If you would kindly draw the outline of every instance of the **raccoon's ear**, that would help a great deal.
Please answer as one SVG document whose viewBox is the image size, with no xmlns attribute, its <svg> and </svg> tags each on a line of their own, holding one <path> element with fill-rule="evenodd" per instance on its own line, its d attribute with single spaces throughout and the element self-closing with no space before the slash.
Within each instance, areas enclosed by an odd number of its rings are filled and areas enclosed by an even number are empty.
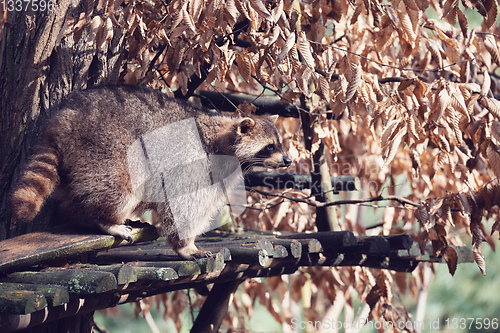
<svg viewBox="0 0 500 333">
<path fill-rule="evenodd" d="M 238 130 L 238 134 L 243 134 L 247 133 L 250 129 L 254 127 L 255 123 L 255 121 L 251 118 L 245 117 L 247 118 L 243 118 L 238 125 L 237 132 Z"/>
<path fill-rule="evenodd" d="M 278 115 L 272 115 L 268 117 L 268 118 L 271 122 L 275 124 L 278 118 Z"/>
</svg>

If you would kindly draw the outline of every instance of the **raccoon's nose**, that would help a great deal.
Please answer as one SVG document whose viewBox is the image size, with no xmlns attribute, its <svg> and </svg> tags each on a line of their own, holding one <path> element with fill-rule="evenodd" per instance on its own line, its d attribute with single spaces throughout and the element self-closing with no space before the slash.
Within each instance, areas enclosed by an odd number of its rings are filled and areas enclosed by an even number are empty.
<svg viewBox="0 0 500 333">
<path fill-rule="evenodd" d="M 285 167 L 289 167 L 291 165 L 292 161 L 289 157 L 285 156 L 283 156 L 282 166 Z"/>
</svg>

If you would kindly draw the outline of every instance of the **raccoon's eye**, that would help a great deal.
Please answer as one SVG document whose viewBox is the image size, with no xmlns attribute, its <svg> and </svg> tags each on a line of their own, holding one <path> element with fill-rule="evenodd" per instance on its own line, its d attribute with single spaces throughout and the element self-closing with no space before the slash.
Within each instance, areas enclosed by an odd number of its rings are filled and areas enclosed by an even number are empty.
<svg viewBox="0 0 500 333">
<path fill-rule="evenodd" d="M 266 151 L 270 152 L 274 151 L 275 147 L 274 144 L 270 144 L 265 147 Z"/>
</svg>

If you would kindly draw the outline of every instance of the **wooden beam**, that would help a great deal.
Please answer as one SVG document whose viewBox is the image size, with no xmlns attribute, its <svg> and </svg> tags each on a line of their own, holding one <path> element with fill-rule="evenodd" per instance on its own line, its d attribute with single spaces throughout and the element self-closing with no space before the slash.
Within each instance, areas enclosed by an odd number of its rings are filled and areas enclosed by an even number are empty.
<svg viewBox="0 0 500 333">
<path fill-rule="evenodd" d="M 35 291 L 19 290 L 2 290 L 0 293 L 0 309 L 2 309 L 2 312 L 14 314 L 26 314 L 34 312 L 40 310 L 44 308 L 48 305 L 46 298 L 43 294 Z"/>
<path fill-rule="evenodd" d="M 286 234 L 278 236 L 278 238 L 293 239 L 317 239 L 325 251 L 334 252 L 334 251 L 341 252 L 345 251 L 350 250 L 357 245 L 357 240 L 353 233 L 349 231 L 339 231 L 335 232 L 331 231 L 327 231 L 325 232 L 299 233 L 300 234 Z"/>
<path fill-rule="evenodd" d="M 173 268 L 169 267 L 134 267 L 134 270 L 137 276 L 137 280 L 140 282 L 159 281 L 166 281 L 175 280 L 179 278 L 178 274 Z"/>
<path fill-rule="evenodd" d="M 53 306 L 57 306 L 62 305 L 68 303 L 70 298 L 68 290 L 64 287 L 52 284 L 42 285 L 34 284 L 30 284 L 12 283 L 0 282 L 0 295 L 5 292 L 10 291 L 19 291 L 23 290 L 36 292 L 44 296 L 47 300 L 48 305 Z"/>
<path fill-rule="evenodd" d="M 49 272 L 37 272 L 29 271 L 13 273 L 6 277 L 2 278 L 2 281 L 9 282 L 41 284 L 54 284 L 67 287 L 70 293 L 79 295 L 92 294 L 98 294 L 117 289 L 118 285 L 115 276 L 111 273 L 107 272 L 89 271 L 74 269 L 64 269 L 59 271 Z"/>
<path fill-rule="evenodd" d="M 9 239 L 0 242 L 0 274 L 6 273 L 35 265 L 38 265 L 55 260 L 66 259 L 77 256 L 83 253 L 115 247 L 128 244 L 125 240 L 110 235 L 96 234 L 91 233 L 88 229 L 80 229 L 75 226 L 64 225 L 56 228 L 41 232 L 35 232 L 22 235 Z M 140 223 L 141 228 L 133 228 L 133 232 L 134 242 L 138 242 L 157 239 L 158 235 L 154 227 L 144 223 Z"/>
<path fill-rule="evenodd" d="M 235 280 L 216 284 L 215 284 L 207 297 L 197 317 L 191 330 L 191 333 L 213 333 L 218 332 L 223 319 L 226 315 L 231 297 L 238 287 L 242 280 Z"/>
<path fill-rule="evenodd" d="M 105 265 L 85 264 L 76 264 L 71 266 L 68 268 L 75 269 L 80 269 L 86 271 L 92 271 L 107 272 L 112 273 L 115 277 L 119 286 L 137 281 L 137 276 L 136 272 L 132 266 L 124 264 Z"/>
</svg>

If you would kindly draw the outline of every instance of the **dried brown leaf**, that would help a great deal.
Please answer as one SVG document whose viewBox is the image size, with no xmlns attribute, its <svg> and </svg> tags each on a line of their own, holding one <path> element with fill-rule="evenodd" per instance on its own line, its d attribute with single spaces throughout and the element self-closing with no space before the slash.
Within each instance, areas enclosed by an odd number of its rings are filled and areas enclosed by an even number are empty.
<svg viewBox="0 0 500 333">
<path fill-rule="evenodd" d="M 415 87 L 413 92 L 415 96 L 419 101 L 425 96 L 427 92 L 427 88 L 426 84 L 417 78 L 417 79 L 414 80 L 413 83 Z"/>
<path fill-rule="evenodd" d="M 445 213 L 444 218 L 445 223 L 451 225 L 453 227 L 455 227 L 455 222 L 454 224 L 453 218 L 451 212 L 451 207 L 448 205 L 446 205 Z"/>
<path fill-rule="evenodd" d="M 184 22 L 194 34 L 195 32 L 196 34 L 197 30 L 187 10 L 185 9 L 183 9 L 182 12 Z"/>
<path fill-rule="evenodd" d="M 375 284 L 367 295 L 365 299 L 366 304 L 368 304 L 371 310 L 374 311 L 377 304 L 382 296 L 383 296 L 380 288 L 378 284 Z"/>
<path fill-rule="evenodd" d="M 455 273 L 457 266 L 458 260 L 458 256 L 456 250 L 450 246 L 447 246 L 445 250 L 444 249 L 443 257 L 447 264 L 449 271 L 449 273 L 453 276 Z"/>
<path fill-rule="evenodd" d="M 407 12 L 398 11 L 399 21 L 400 19 L 401 27 L 403 32 L 403 36 L 406 41 L 410 45 L 412 50 L 415 46 L 415 44 L 417 36 L 413 28 L 413 25 L 411 20 Z"/>
<path fill-rule="evenodd" d="M 240 13 L 237 8 L 235 2 L 235 0 L 227 0 L 225 5 L 224 8 L 224 9 L 227 13 L 231 24 L 235 24 L 237 21 L 240 15 Z"/>
<path fill-rule="evenodd" d="M 484 107 L 494 116 L 498 119 L 500 119 L 500 101 L 499 101 L 494 98 L 482 97 L 480 100 L 480 104 Z"/>
<path fill-rule="evenodd" d="M 480 246 L 474 246 L 473 249 L 473 253 L 474 259 L 476 262 L 480 270 L 483 275 L 486 275 L 486 265 L 484 257 L 480 249 Z"/>
<path fill-rule="evenodd" d="M 238 54 L 236 57 L 236 61 L 238 68 L 239 72 L 242 77 L 246 82 L 250 82 L 252 71 L 252 66 L 250 60 L 246 57 L 244 55 Z"/>
<path fill-rule="evenodd" d="M 498 151 L 499 151 L 500 145 L 500 121 L 496 120 L 495 119 L 492 123 L 491 128 L 491 134 L 490 138 L 491 142 L 495 147 L 493 148 Z"/>
<path fill-rule="evenodd" d="M 252 9 L 248 8 L 248 2 L 244 0 L 235 0 L 235 5 L 239 12 L 243 14 L 247 19 L 251 21 L 252 20 L 252 16 L 250 12 L 251 10 Z"/>
<path fill-rule="evenodd" d="M 181 88 L 182 94 L 185 95 L 187 94 L 187 90 L 188 90 L 187 86 L 188 86 L 189 79 L 184 72 L 185 71 L 180 71 L 177 75 L 177 83 Z"/>
<path fill-rule="evenodd" d="M 263 0 L 250 0 L 250 4 L 252 7 L 259 15 L 260 16 L 267 20 L 273 21 L 273 17 L 271 13 L 269 12 L 262 1 Z"/>
<path fill-rule="evenodd" d="M 392 120 L 387 123 L 384 130 L 382 135 L 381 142 L 382 147 L 386 147 L 389 143 L 389 139 L 390 140 L 393 138 L 394 134 L 402 122 L 401 118 L 395 117 Z"/>
<path fill-rule="evenodd" d="M 319 83 L 319 91 L 321 96 L 327 101 L 329 101 L 330 97 L 330 90 L 329 83 L 325 77 L 321 75 L 320 74 L 318 79 Z"/>
<path fill-rule="evenodd" d="M 439 152 L 434 162 L 433 169 L 434 169 L 433 172 L 434 173 L 442 167 L 448 159 L 448 153 L 444 152 L 440 151 L 442 152 Z"/>
<path fill-rule="evenodd" d="M 324 66 L 324 69 L 327 75 L 327 79 L 330 80 L 336 64 L 336 61 L 334 53 L 332 48 L 327 48 L 323 54 L 322 54 Z"/>
<path fill-rule="evenodd" d="M 476 93 L 477 94 L 472 94 L 470 99 L 467 103 L 467 112 L 470 114 L 472 114 L 474 107 L 475 103 L 479 100 L 480 96 L 480 95 Z"/>
<path fill-rule="evenodd" d="M 429 208 L 429 213 L 431 216 L 436 214 L 438 210 L 442 207 L 444 200 L 444 198 L 435 198 L 437 199 L 432 199 Z"/>
<path fill-rule="evenodd" d="M 449 107 L 451 103 L 451 99 L 447 90 L 444 86 L 438 94 L 437 99 L 432 109 L 433 118 L 433 121 L 438 122 L 440 119 L 444 111 Z"/>
<path fill-rule="evenodd" d="M 455 91 L 451 93 L 451 99 L 450 104 L 452 108 L 460 113 L 464 116 L 467 117 L 467 120 L 470 121 L 470 116 L 468 112 L 464 97 L 460 90 L 455 90 Z"/>
<path fill-rule="evenodd" d="M 363 11 L 364 6 L 363 4 L 359 4 L 356 8 L 354 12 L 351 17 L 350 24 L 352 25 L 356 23 L 358 17 L 361 13 L 362 9 Z"/>
<path fill-rule="evenodd" d="M 409 8 L 412 10 L 417 11 L 419 10 L 419 8 L 415 2 L 415 0 L 403 0 L 404 4 Z"/>
<path fill-rule="evenodd" d="M 447 137 L 443 134 L 439 134 L 435 137 L 438 139 L 438 145 L 443 152 L 449 153 L 451 150 L 451 146 Z"/>
<path fill-rule="evenodd" d="M 184 15 L 183 10 L 179 10 L 175 15 L 172 22 L 172 26 L 170 28 L 170 32 L 172 32 L 182 21 L 184 17 Z"/>
<path fill-rule="evenodd" d="M 459 9 L 457 11 L 457 15 L 460 28 L 461 28 L 462 34 L 464 37 L 465 38 L 467 37 L 468 25 L 468 23 L 466 15 Z"/>
<path fill-rule="evenodd" d="M 498 11 L 498 5 L 494 2 L 497 2 L 495 0 L 491 0 L 489 1 L 485 1 L 485 8 L 488 9 L 486 16 L 483 22 L 483 26 L 485 30 L 489 29 L 495 24 Z"/>
<path fill-rule="evenodd" d="M 442 59 L 441 52 L 437 43 L 434 39 L 427 39 L 426 42 L 428 50 L 430 51 L 432 55 L 435 59 L 438 64 L 439 67 L 443 67 L 443 63 Z"/>
<path fill-rule="evenodd" d="M 492 34 L 486 34 L 484 38 L 484 44 L 486 49 L 487 49 L 491 56 L 494 62 L 499 66 L 500 66 L 500 53 L 495 38 Z"/>
<path fill-rule="evenodd" d="M 385 52 L 388 47 L 393 43 L 394 36 L 393 31 L 394 33 L 394 28 L 393 26 L 389 24 L 378 33 L 375 38 L 375 50 L 380 53 L 381 53 Z"/>
<path fill-rule="evenodd" d="M 361 66 L 359 62 L 359 58 L 357 57 L 353 58 L 353 57 L 346 56 L 347 65 L 348 65 L 346 76 L 349 83 L 347 87 L 345 99 L 346 103 L 352 99 L 357 91 L 360 85 L 361 81 L 361 75 L 362 71 Z"/>
<path fill-rule="evenodd" d="M 446 47 L 446 54 L 448 58 L 452 63 L 456 63 L 460 60 L 461 54 L 458 43 L 455 39 L 448 37 L 442 30 L 437 28 L 438 35 L 439 39 L 445 43 Z"/>
<path fill-rule="evenodd" d="M 388 165 L 393 159 L 394 158 L 401 143 L 402 139 L 407 132 L 407 128 L 408 127 L 404 126 L 394 135 L 394 137 L 389 143 L 386 147 L 383 148 L 382 156 L 384 160 L 384 167 Z"/>
<path fill-rule="evenodd" d="M 96 41 L 96 37 L 99 30 L 102 26 L 104 22 L 100 16 L 96 16 L 92 18 L 92 19 L 89 26 L 89 31 L 87 40 L 87 44 L 90 45 L 94 45 Z"/>
<path fill-rule="evenodd" d="M 297 43 L 298 49 L 304 60 L 307 66 L 312 69 L 315 69 L 315 61 L 310 48 L 310 44 L 308 40 L 304 31 L 300 31 L 298 35 L 298 38 Z"/>
<path fill-rule="evenodd" d="M 483 73 L 483 83 L 481 87 L 481 90 L 480 95 L 483 97 L 487 97 L 490 90 L 491 84 L 491 79 L 487 70 L 486 69 Z"/>
<path fill-rule="evenodd" d="M 455 26 L 456 22 L 456 17 L 457 13 L 456 11 L 458 8 L 458 0 L 447 0 L 444 5 L 443 10 L 443 14 L 441 19 L 445 19 L 450 25 Z"/>
<path fill-rule="evenodd" d="M 204 1 L 202 0 L 192 0 L 190 1 L 189 2 L 189 11 L 191 15 L 194 22 L 198 22 L 199 19 L 202 12 L 204 8 Z M 234 0 L 228 0 L 230 1 L 226 1 L 226 6 L 230 6 L 232 1 L 232 5 L 234 8 Z"/>
<path fill-rule="evenodd" d="M 486 237 L 481 227 L 481 220 L 483 216 L 482 209 L 478 209 L 481 207 L 476 207 L 473 212 L 470 225 L 470 229 L 472 236 L 472 245 L 474 258 L 477 264 L 483 275 L 487 274 L 486 273 L 485 266 L 485 261 L 484 257 L 481 252 L 481 243 L 485 241 Z"/>
<path fill-rule="evenodd" d="M 279 0 L 277 6 L 272 9 L 273 22 L 277 22 L 284 13 L 283 9 L 284 7 L 284 0 Z"/>
<path fill-rule="evenodd" d="M 278 65 L 282 63 L 285 58 L 288 54 L 289 52 L 295 44 L 295 32 L 293 32 L 289 34 L 284 45 L 281 50 L 281 51 L 276 60 L 276 64 Z"/>
<path fill-rule="evenodd" d="M 455 108 L 450 107 L 447 109 L 448 123 L 449 125 L 453 131 L 455 135 L 457 142 L 458 146 L 462 146 L 464 144 L 462 136 L 463 134 L 461 128 L 460 130 L 459 122 L 460 120 L 458 110 L 457 112 Z M 453 97 L 451 99 L 453 102 Z"/>
<path fill-rule="evenodd" d="M 486 151 L 489 165 L 492 170 L 497 178 L 498 179 L 500 179 L 500 147 L 496 146 L 491 141 L 488 146 Z"/>
</svg>

